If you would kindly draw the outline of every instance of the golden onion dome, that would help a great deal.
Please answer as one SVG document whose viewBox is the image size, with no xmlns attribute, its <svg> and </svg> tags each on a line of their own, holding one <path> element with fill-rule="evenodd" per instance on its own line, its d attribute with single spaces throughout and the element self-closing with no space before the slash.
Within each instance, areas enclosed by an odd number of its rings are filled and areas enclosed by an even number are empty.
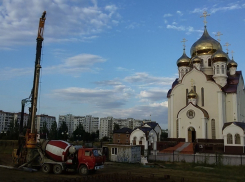
<svg viewBox="0 0 245 182">
<path fill-rule="evenodd" d="M 190 64 L 190 58 L 186 55 L 185 50 L 185 48 L 183 54 L 177 61 L 177 63 L 176 63 L 178 67 L 183 66 L 189 66 Z"/>
<path fill-rule="evenodd" d="M 233 58 L 232 56 L 232 60 L 229 62 L 227 67 L 229 68 L 232 67 L 237 67 L 238 65 L 233 59 Z"/>
<path fill-rule="evenodd" d="M 205 25 L 203 36 L 193 44 L 190 51 L 191 56 L 194 56 L 197 52 L 197 55 L 209 54 L 213 54 L 214 53 L 218 50 L 222 50 L 222 47 L 220 43 L 214 39 L 209 35 Z"/>
<path fill-rule="evenodd" d="M 187 94 L 188 99 L 193 98 L 197 98 L 197 96 L 196 92 L 192 89 L 191 90 L 188 94 L 188 96 Z"/>
<path fill-rule="evenodd" d="M 193 63 L 201 63 L 202 59 L 200 57 L 196 56 L 192 58 L 191 61 Z"/>
<path fill-rule="evenodd" d="M 214 62 L 229 62 L 230 58 L 229 60 L 228 54 L 224 52 L 221 50 L 217 50 L 212 56 L 211 58 L 214 64 Z"/>
</svg>

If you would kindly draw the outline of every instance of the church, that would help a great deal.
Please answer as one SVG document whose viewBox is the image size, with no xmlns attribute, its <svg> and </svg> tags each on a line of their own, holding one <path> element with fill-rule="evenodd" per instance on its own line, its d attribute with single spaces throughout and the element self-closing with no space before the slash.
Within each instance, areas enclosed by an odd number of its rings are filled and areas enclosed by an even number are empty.
<svg viewBox="0 0 245 182">
<path fill-rule="evenodd" d="M 219 36 L 223 34 L 219 32 L 217 33 L 218 39 L 216 40 L 209 35 L 206 24 L 207 12 L 204 12 L 202 17 L 204 17 L 204 29 L 203 34 L 191 47 L 190 52 L 190 56 L 187 55 L 185 48 L 186 39 L 183 39 L 183 55 L 178 59 L 176 64 L 178 71 L 178 77 L 172 84 L 172 88 L 167 92 L 168 104 L 168 138 L 178 138 L 183 139 L 187 142 L 194 142 L 198 139 L 207 139 L 218 140 L 222 139 L 224 143 L 224 150 L 228 150 L 232 147 L 239 148 L 244 154 L 245 137 L 244 133 L 245 127 L 245 97 L 244 82 L 242 72 L 237 70 L 238 65 L 233 56 L 233 51 L 231 52 L 232 56 L 229 56 L 228 51 L 229 42 L 224 45 L 228 47 L 225 52 L 220 42 Z"/>
</svg>

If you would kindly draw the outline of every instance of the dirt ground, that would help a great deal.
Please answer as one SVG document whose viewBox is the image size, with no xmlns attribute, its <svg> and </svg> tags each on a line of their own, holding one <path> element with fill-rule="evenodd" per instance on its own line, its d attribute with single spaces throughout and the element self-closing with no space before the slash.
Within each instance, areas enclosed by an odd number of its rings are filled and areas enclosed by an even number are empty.
<svg viewBox="0 0 245 182">
<path fill-rule="evenodd" d="M 0 181 L 3 182 L 39 182 L 53 181 L 51 182 L 87 181 L 91 182 L 96 181 L 104 182 L 136 181 L 134 182 L 140 181 L 142 182 L 147 181 L 155 182 L 153 181 L 190 182 L 245 182 L 244 167 L 234 167 L 237 169 L 233 169 L 233 167 L 228 168 L 224 167 L 220 168 L 215 167 L 211 168 L 199 166 L 198 168 L 191 166 L 191 164 L 182 163 L 178 164 L 164 163 L 160 163 L 161 166 L 157 165 L 153 165 L 145 167 L 139 164 L 133 164 L 117 163 L 107 162 L 104 169 L 99 170 L 94 174 L 90 174 L 86 176 L 82 176 L 76 173 L 67 172 L 63 174 L 59 175 L 51 174 L 45 174 L 40 171 L 34 172 L 29 172 L 10 169 L 0 168 Z M 10 165 L 12 160 L 10 154 L 0 154 L 0 165 Z M 165 165 L 165 168 L 160 167 Z M 169 179 L 165 178 L 169 177 Z"/>
<path fill-rule="evenodd" d="M 40 171 L 34 172 L 29 172 L 12 169 L 8 169 L 0 167 L 0 182 L 56 182 L 84 181 L 94 182 L 92 181 L 101 182 L 128 182 L 132 181 L 137 182 L 137 181 L 144 182 L 144 181 L 151 182 L 157 181 L 176 182 L 245 182 L 245 166 L 206 166 L 201 163 L 198 167 L 196 164 L 182 163 L 155 162 L 153 162 L 157 165 L 144 166 L 137 164 L 117 163 L 107 162 L 104 169 L 99 170 L 94 174 L 90 174 L 86 176 L 82 176 L 77 173 L 66 172 L 60 175 L 56 175 L 52 173 L 46 174 Z M 12 162 L 11 151 L 16 146 L 6 146 L 0 145 L 0 165 L 12 166 Z"/>
</svg>

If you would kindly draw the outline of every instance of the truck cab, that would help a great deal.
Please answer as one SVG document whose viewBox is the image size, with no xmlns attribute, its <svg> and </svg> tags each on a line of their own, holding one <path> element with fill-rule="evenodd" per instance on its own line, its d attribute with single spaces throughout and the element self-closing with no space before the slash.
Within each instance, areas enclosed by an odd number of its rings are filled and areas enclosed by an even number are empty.
<svg viewBox="0 0 245 182">
<path fill-rule="evenodd" d="M 82 148 L 80 149 L 79 149 L 77 154 L 78 160 L 78 169 L 80 174 L 86 175 L 90 171 L 94 172 L 99 169 L 104 168 L 104 164 L 105 158 L 102 154 L 100 150 L 101 149 L 87 148 Z"/>
</svg>

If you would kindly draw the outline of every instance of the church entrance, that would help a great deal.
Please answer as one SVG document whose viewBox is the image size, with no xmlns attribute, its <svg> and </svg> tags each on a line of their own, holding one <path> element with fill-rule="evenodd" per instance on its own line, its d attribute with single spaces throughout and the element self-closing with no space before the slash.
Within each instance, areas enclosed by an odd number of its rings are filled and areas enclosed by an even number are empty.
<svg viewBox="0 0 245 182">
<path fill-rule="evenodd" d="M 194 128 L 193 127 L 189 127 L 188 130 L 188 142 L 192 143 L 193 142 L 196 140 L 196 132 Z"/>
</svg>

